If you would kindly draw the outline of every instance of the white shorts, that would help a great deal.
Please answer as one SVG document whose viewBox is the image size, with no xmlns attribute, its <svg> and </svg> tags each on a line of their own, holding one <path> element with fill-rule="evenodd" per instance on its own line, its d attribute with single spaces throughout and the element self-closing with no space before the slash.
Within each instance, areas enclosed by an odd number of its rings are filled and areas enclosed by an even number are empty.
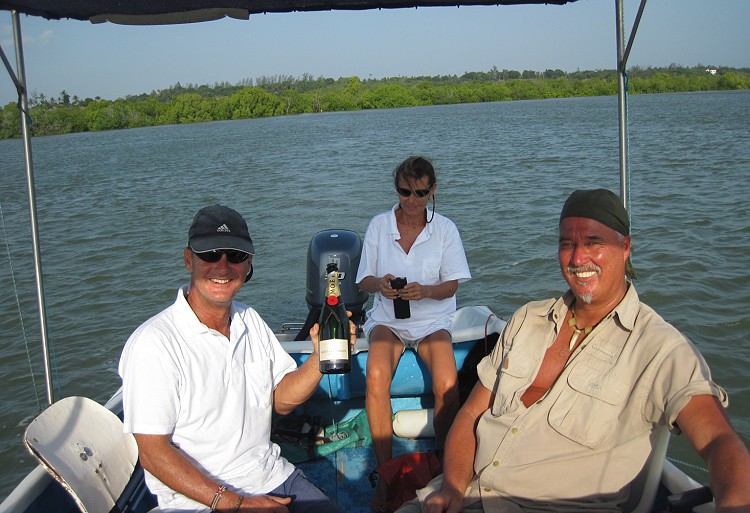
<svg viewBox="0 0 750 513">
<path fill-rule="evenodd" d="M 379 324 L 389 329 L 404 345 L 404 350 L 411 348 L 416 352 L 421 341 L 429 335 L 440 330 L 446 330 L 451 338 L 452 340 L 452 335 L 450 329 L 443 324 L 445 323 L 435 323 L 430 325 L 424 336 L 414 336 L 414 330 L 406 329 L 401 329 L 391 326 Z M 364 328 L 366 337 L 369 341 L 371 332 L 378 324 L 373 323 L 370 325 L 366 324 Z"/>
</svg>

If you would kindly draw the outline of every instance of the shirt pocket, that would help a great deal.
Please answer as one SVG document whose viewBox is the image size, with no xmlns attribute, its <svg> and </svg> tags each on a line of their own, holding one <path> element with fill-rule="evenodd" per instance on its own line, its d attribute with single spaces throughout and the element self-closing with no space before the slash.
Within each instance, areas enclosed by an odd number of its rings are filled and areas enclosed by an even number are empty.
<svg viewBox="0 0 750 513">
<path fill-rule="evenodd" d="M 271 371 L 271 363 L 270 359 L 265 359 L 261 361 L 249 362 L 245 362 L 245 381 L 247 392 L 247 405 L 252 408 L 265 409 L 271 407 L 273 396 L 273 377 Z"/>
<path fill-rule="evenodd" d="M 440 273 L 441 259 L 430 258 L 422 260 L 422 277 L 421 282 L 424 284 L 431 285 L 438 284 L 440 279 Z"/>
<path fill-rule="evenodd" d="M 550 409 L 549 423 L 552 428 L 565 437 L 579 444 L 593 448 L 599 447 L 618 422 L 625 407 L 628 391 L 627 385 L 608 372 L 595 369 L 580 363 L 571 370 L 567 378 L 567 386 Z"/>
<path fill-rule="evenodd" d="M 522 392 L 526 389 L 531 380 L 531 375 L 536 365 L 536 359 L 527 354 L 511 351 L 504 359 L 498 371 L 497 385 L 495 392 L 495 399 L 491 408 L 491 413 L 495 416 L 511 413 L 518 409 Z"/>
</svg>

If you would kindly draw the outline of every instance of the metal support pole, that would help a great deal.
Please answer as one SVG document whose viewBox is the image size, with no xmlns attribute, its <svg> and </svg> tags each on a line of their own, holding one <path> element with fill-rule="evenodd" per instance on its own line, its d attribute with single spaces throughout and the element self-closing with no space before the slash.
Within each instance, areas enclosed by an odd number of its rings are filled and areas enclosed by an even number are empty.
<svg viewBox="0 0 750 513">
<path fill-rule="evenodd" d="M 8 74 L 15 86 L 19 95 L 20 95 L 23 88 L 21 84 L 15 74 L 13 69 L 1 46 L 0 48 L 0 58 L 5 66 Z"/>
<path fill-rule="evenodd" d="M 625 49 L 624 38 L 623 0 L 615 0 L 616 12 L 616 31 L 617 53 L 618 101 L 619 135 L 619 156 L 620 178 L 620 199 L 627 208 L 628 202 L 627 194 L 628 188 L 627 179 L 628 181 L 628 164 L 627 157 L 628 153 L 627 120 L 627 105 L 624 50 Z"/>
<path fill-rule="evenodd" d="M 616 12 L 617 54 L 618 98 L 619 132 L 620 176 L 620 197 L 626 207 L 628 206 L 629 183 L 628 162 L 628 137 L 627 114 L 627 101 L 628 85 L 626 79 L 626 71 L 627 63 L 647 0 L 641 0 L 634 23 L 629 35 L 627 46 L 625 45 L 624 30 L 624 19 L 623 0 L 615 0 Z"/>
<path fill-rule="evenodd" d="M 17 74 L 19 85 L 19 102 L 21 126 L 21 133 L 24 149 L 31 229 L 36 285 L 36 289 L 43 354 L 47 401 L 51 405 L 54 401 L 48 339 L 47 322 L 40 248 L 38 233 L 37 215 L 30 130 L 28 118 L 29 111 L 23 52 L 19 12 L 11 11 L 13 27 L 17 66 Z"/>
</svg>

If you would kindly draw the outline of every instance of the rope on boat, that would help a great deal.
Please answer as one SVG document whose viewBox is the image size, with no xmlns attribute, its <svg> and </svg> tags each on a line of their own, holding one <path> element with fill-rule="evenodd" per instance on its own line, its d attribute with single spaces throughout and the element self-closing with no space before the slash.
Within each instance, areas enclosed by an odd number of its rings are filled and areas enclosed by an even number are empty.
<svg viewBox="0 0 750 513">
<path fill-rule="evenodd" d="M 329 399 L 331 407 L 331 416 L 333 428 L 333 432 L 329 438 L 332 442 L 346 438 L 350 435 L 346 432 L 339 433 L 335 415 L 335 405 L 333 399 L 331 380 L 331 375 L 327 373 L 326 377 L 328 385 Z M 334 451 L 333 456 L 334 468 L 339 472 L 338 451 Z M 335 479 L 333 484 L 334 488 L 334 496 L 338 497 L 338 489 L 339 479 Z"/>
<path fill-rule="evenodd" d="M 13 285 L 23 339 L 26 352 L 27 361 L 29 366 L 29 373 L 32 381 L 32 385 L 37 403 L 38 410 L 42 411 L 42 406 L 34 376 L 33 368 L 29 346 L 28 339 L 25 328 L 16 279 L 10 249 L 10 242 L 8 238 L 4 218 L 4 214 L 2 208 L 2 202 L 0 202 L 0 224 L 2 228 L 4 238 L 7 252 L 11 278 Z"/>
<path fill-rule="evenodd" d="M 335 406 L 333 400 L 333 396 L 331 382 L 331 374 L 326 375 L 328 385 L 329 399 L 331 406 L 332 415 L 331 415 L 333 427 L 333 433 L 329 437 L 330 441 L 336 441 L 341 440 L 348 437 L 348 433 L 344 432 L 340 433 L 338 431 L 338 427 L 335 418 Z"/>
<path fill-rule="evenodd" d="M 708 469 L 702 466 L 683 461 L 673 457 L 667 456 L 667 460 L 673 463 L 678 464 L 684 467 L 688 467 L 702 472 L 708 474 Z"/>
<path fill-rule="evenodd" d="M 23 108 L 22 105 L 21 99 L 21 95 L 19 93 L 19 98 L 17 102 L 17 108 L 19 112 L 23 114 L 26 120 L 27 125 L 31 128 L 32 122 L 32 118 L 29 111 L 28 110 Z"/>
</svg>

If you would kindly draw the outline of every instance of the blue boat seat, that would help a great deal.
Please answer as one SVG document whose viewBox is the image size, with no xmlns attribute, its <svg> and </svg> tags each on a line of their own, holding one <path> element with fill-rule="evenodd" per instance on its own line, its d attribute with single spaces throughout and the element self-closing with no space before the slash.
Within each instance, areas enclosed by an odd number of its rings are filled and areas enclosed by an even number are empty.
<svg viewBox="0 0 750 513">
<path fill-rule="evenodd" d="M 492 334 L 499 334 L 505 326 L 505 321 L 499 318 L 486 306 L 470 306 L 457 309 L 453 322 L 453 342 L 456 361 L 459 370 L 475 343 Z M 332 398 L 339 401 L 364 398 L 366 390 L 366 369 L 368 349 L 367 339 L 359 338 L 352 352 L 352 369 L 349 374 L 329 375 L 322 379 L 315 393 L 316 398 Z M 432 392 L 431 378 L 424 363 L 420 360 L 412 349 L 404 351 L 392 381 L 391 398 L 429 396 Z M 281 339 L 283 348 L 300 364 L 306 360 L 312 348 L 310 341 L 286 341 Z"/>
</svg>

